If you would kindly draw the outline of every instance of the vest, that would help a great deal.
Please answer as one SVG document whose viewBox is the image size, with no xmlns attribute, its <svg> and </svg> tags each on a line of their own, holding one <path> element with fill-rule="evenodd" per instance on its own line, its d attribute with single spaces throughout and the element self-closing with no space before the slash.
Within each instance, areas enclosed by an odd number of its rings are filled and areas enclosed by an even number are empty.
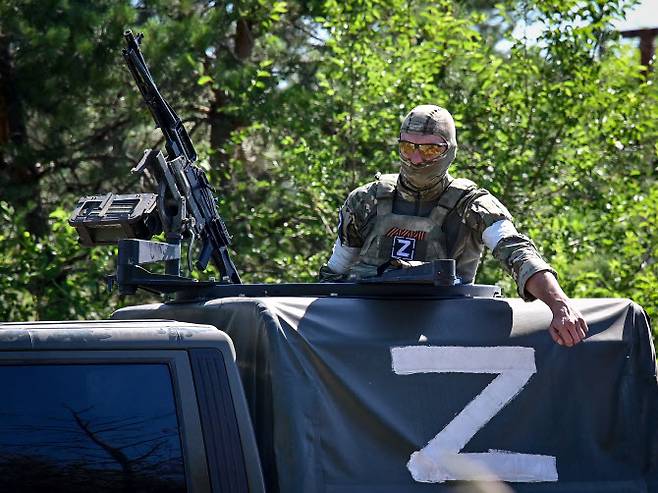
<svg viewBox="0 0 658 493">
<path fill-rule="evenodd" d="M 448 250 L 444 225 L 446 218 L 469 192 L 477 187 L 472 181 L 465 179 L 455 179 L 450 182 L 427 217 L 396 214 L 392 211 L 396 190 L 397 174 L 380 175 L 376 185 L 376 213 L 372 219 L 374 223 L 368 234 L 360 251 L 359 260 L 349 271 L 358 277 L 376 276 L 378 267 L 392 259 L 423 262 L 450 257 L 460 246 L 459 237 L 449 252 Z"/>
</svg>

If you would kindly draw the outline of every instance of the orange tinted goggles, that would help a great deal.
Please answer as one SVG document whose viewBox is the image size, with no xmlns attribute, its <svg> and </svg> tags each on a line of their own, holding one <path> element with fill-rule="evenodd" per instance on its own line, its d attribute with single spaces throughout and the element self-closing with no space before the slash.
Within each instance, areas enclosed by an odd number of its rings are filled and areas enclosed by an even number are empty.
<svg viewBox="0 0 658 493">
<path fill-rule="evenodd" d="M 399 140 L 399 149 L 402 156 L 408 159 L 410 159 L 414 151 L 417 150 L 424 161 L 430 161 L 439 158 L 447 152 L 449 144 L 444 142 L 436 144 L 418 144 L 402 140 Z"/>
</svg>

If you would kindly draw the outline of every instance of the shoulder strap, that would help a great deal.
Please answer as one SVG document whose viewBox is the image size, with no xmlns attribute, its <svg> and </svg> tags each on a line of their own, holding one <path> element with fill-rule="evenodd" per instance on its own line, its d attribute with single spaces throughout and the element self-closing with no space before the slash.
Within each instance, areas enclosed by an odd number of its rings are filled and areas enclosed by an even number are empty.
<svg viewBox="0 0 658 493">
<path fill-rule="evenodd" d="M 450 210 L 454 209 L 461 199 L 470 191 L 477 188 L 476 184 L 470 180 L 462 178 L 458 178 L 451 181 L 439 198 L 438 205 L 446 209 Z"/>
<path fill-rule="evenodd" d="M 473 182 L 467 179 L 463 179 L 453 179 L 448 185 L 439 198 L 437 205 L 430 214 L 430 217 L 437 223 L 443 225 L 445 219 L 455 208 L 462 199 L 473 190 L 477 188 L 477 185 Z"/>
<path fill-rule="evenodd" d="M 384 174 L 378 176 L 377 189 L 377 193 L 376 198 L 378 199 L 393 198 L 395 193 L 396 186 L 398 177 L 398 174 Z"/>
<path fill-rule="evenodd" d="M 377 206 L 377 213 L 379 216 L 383 216 L 392 212 L 398 175 L 396 174 L 386 174 L 378 176 L 376 196 Z"/>
</svg>

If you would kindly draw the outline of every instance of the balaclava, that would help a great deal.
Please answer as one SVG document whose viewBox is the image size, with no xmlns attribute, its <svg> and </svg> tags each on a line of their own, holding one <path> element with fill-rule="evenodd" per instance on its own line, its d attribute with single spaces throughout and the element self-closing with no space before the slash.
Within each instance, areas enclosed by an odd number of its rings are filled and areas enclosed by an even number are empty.
<svg viewBox="0 0 658 493">
<path fill-rule="evenodd" d="M 414 165 L 400 154 L 401 164 L 400 173 L 403 185 L 408 191 L 428 199 L 437 195 L 438 189 L 442 189 L 447 170 L 455 158 L 457 149 L 456 132 L 454 121 L 450 113 L 445 109 L 435 105 L 420 105 L 411 110 L 404 119 L 401 126 L 400 132 L 427 135 L 438 135 L 444 138 L 449 145 L 447 152 L 435 160 Z"/>
</svg>

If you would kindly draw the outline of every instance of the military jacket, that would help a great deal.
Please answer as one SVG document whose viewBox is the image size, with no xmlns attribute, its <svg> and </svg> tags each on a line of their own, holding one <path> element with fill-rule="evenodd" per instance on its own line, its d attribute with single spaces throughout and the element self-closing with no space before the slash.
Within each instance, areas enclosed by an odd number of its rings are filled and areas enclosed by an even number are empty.
<svg viewBox="0 0 658 493">
<path fill-rule="evenodd" d="M 455 258 L 457 274 L 464 283 L 473 283 L 484 247 L 482 234 L 486 228 L 501 220 L 512 220 L 512 216 L 502 203 L 486 190 L 478 187 L 471 180 L 455 179 L 447 174 L 444 180 L 443 189 L 436 199 L 424 202 L 421 197 L 412 200 L 398 193 L 398 174 L 381 175 L 377 180 L 352 191 L 340 211 L 339 236 L 342 245 L 359 249 L 359 257 L 348 273 L 361 277 L 375 275 L 379 266 L 393 258 L 408 260 L 428 261 L 440 258 Z M 544 270 L 555 272 L 541 257 L 532 241 L 524 235 L 518 234 L 501 239 L 492 252 L 507 271 L 511 273 L 517 283 L 519 294 L 525 299 L 534 299 L 525 289 L 525 283 L 534 273 Z"/>
</svg>

